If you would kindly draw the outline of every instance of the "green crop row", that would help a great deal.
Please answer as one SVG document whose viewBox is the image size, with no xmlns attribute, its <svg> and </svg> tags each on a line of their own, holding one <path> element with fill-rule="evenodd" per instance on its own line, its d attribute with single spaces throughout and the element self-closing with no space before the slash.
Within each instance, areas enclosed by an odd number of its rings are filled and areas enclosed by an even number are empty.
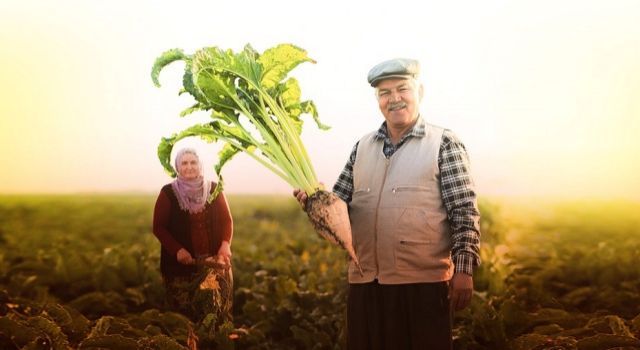
<svg viewBox="0 0 640 350">
<path fill-rule="evenodd" d="M 343 349 L 345 343 L 346 253 L 318 238 L 293 198 L 273 196 L 233 196 L 229 198 L 235 225 L 233 249 L 234 295 L 234 321 L 215 328 L 211 317 L 197 324 L 165 307 L 159 264 L 159 244 L 150 231 L 154 197 L 142 195 L 77 195 L 73 196 L 0 196 L 0 349 L 183 349 L 196 339 L 199 349 Z M 474 275 L 476 291 L 470 308 L 456 315 L 454 330 L 455 349 L 605 349 L 613 347 L 640 347 L 640 245 L 640 219 L 636 218 L 640 204 L 615 202 L 525 204 L 513 201 L 485 200 L 481 202 L 482 222 L 482 265 Z"/>
</svg>

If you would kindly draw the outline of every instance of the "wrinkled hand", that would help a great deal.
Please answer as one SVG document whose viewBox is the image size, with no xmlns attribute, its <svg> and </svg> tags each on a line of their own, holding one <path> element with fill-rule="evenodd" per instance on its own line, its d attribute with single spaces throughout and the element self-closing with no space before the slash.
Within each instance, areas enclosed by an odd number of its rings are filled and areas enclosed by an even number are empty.
<svg viewBox="0 0 640 350">
<path fill-rule="evenodd" d="M 186 249 L 182 248 L 176 253 L 176 255 L 177 261 L 182 264 L 186 265 L 190 265 L 195 263 L 195 261 L 192 256 Z"/>
<path fill-rule="evenodd" d="M 231 265 L 231 258 L 232 254 L 231 252 L 230 243 L 227 241 L 222 241 L 222 242 L 217 254 L 217 262 L 220 264 L 227 265 Z"/>
<path fill-rule="evenodd" d="M 294 188 L 293 195 L 301 205 L 302 209 L 306 211 L 306 202 L 308 197 L 305 191 L 304 191 L 300 189 L 295 189 Z"/>
<path fill-rule="evenodd" d="M 470 303 L 473 291 L 473 280 L 472 276 L 464 273 L 455 273 L 453 277 L 450 282 L 449 295 L 452 310 L 459 311 L 467 307 Z"/>
</svg>

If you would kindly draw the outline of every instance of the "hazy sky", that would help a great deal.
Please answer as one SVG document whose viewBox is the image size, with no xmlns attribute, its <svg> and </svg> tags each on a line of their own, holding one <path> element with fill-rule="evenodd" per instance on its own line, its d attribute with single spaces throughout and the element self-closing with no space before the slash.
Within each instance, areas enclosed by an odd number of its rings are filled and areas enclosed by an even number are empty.
<svg viewBox="0 0 640 350">
<path fill-rule="evenodd" d="M 304 98 L 315 100 L 322 120 L 334 128 L 322 133 L 309 122 L 302 136 L 321 180 L 331 186 L 342 168 L 355 141 L 366 132 L 376 129 L 383 120 L 365 76 L 371 66 L 383 60 L 401 56 L 417 58 L 422 62 L 425 95 L 421 111 L 428 121 L 454 130 L 465 143 L 471 155 L 473 171 L 480 195 L 541 195 L 640 198 L 640 44 L 640 1 L 353 1 L 170 1 L 4 0 L 0 2 L 0 163 L 5 167 L 0 174 L 0 193 L 112 191 L 156 191 L 169 180 L 156 158 L 158 139 L 205 119 L 206 115 L 180 119 L 177 114 L 192 103 L 189 96 L 178 96 L 183 64 L 170 65 L 160 76 L 162 88 L 154 88 L 148 73 L 155 58 L 169 48 L 179 47 L 190 53 L 206 45 L 240 50 L 247 42 L 260 51 L 286 41 L 305 48 L 318 64 L 304 64 L 292 72 L 300 81 Z M 288 185 L 245 156 L 238 156 L 226 169 L 227 192 L 289 193 Z M 194 145 L 201 151 L 210 178 L 218 147 L 187 140 L 184 145 Z"/>
</svg>

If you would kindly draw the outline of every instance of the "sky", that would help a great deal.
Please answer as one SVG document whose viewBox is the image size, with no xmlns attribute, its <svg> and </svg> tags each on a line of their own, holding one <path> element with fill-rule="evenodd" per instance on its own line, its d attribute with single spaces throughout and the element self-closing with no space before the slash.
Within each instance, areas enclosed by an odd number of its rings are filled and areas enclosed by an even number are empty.
<svg viewBox="0 0 640 350">
<path fill-rule="evenodd" d="M 343 167 L 355 142 L 365 133 L 377 129 L 383 119 L 365 76 L 375 63 L 398 56 L 420 59 L 425 93 L 420 112 L 428 122 L 453 130 L 467 147 L 478 192 L 481 196 L 546 196 L 580 198 L 619 198 L 640 200 L 640 27 L 640 2 L 635 0 L 603 1 L 364 1 L 190 1 L 4 0 L 0 2 L 0 160 L 0 193 L 156 192 L 170 179 L 160 165 L 155 152 L 160 138 L 207 119 L 204 114 L 181 118 L 177 114 L 193 102 L 188 95 L 178 96 L 183 66 L 180 62 L 169 66 L 160 74 L 161 88 L 154 87 L 149 76 L 154 59 L 166 49 L 183 48 L 188 54 L 206 45 L 241 50 L 248 42 L 259 52 L 283 42 L 303 47 L 317 63 L 301 65 L 291 73 L 300 81 L 303 98 L 315 101 L 322 121 L 332 126 L 331 131 L 318 131 L 312 122 L 306 124 L 302 137 L 320 180 L 331 187 Z M 224 169 L 227 193 L 289 193 L 290 186 L 248 157 L 240 155 Z M 187 139 L 179 145 L 197 147 L 205 166 L 205 176 L 212 179 L 218 146 Z"/>
</svg>

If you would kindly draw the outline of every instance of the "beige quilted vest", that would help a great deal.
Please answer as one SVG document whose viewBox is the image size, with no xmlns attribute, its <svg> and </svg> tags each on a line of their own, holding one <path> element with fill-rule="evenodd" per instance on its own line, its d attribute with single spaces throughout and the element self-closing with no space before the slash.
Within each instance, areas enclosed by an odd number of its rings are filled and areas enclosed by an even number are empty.
<svg viewBox="0 0 640 350">
<path fill-rule="evenodd" d="M 349 283 L 367 283 L 377 278 L 380 284 L 396 284 L 443 281 L 452 278 L 453 266 L 450 254 L 451 248 L 451 233 L 440 191 L 438 157 L 443 129 L 427 123 L 425 127 L 425 138 L 410 137 L 388 160 L 383 155 L 383 141 L 375 139 L 375 132 L 366 135 L 359 141 L 354 168 L 354 192 L 350 206 L 350 217 L 352 226 L 354 247 L 364 272 L 362 277 L 352 262 L 349 267 Z"/>
</svg>

